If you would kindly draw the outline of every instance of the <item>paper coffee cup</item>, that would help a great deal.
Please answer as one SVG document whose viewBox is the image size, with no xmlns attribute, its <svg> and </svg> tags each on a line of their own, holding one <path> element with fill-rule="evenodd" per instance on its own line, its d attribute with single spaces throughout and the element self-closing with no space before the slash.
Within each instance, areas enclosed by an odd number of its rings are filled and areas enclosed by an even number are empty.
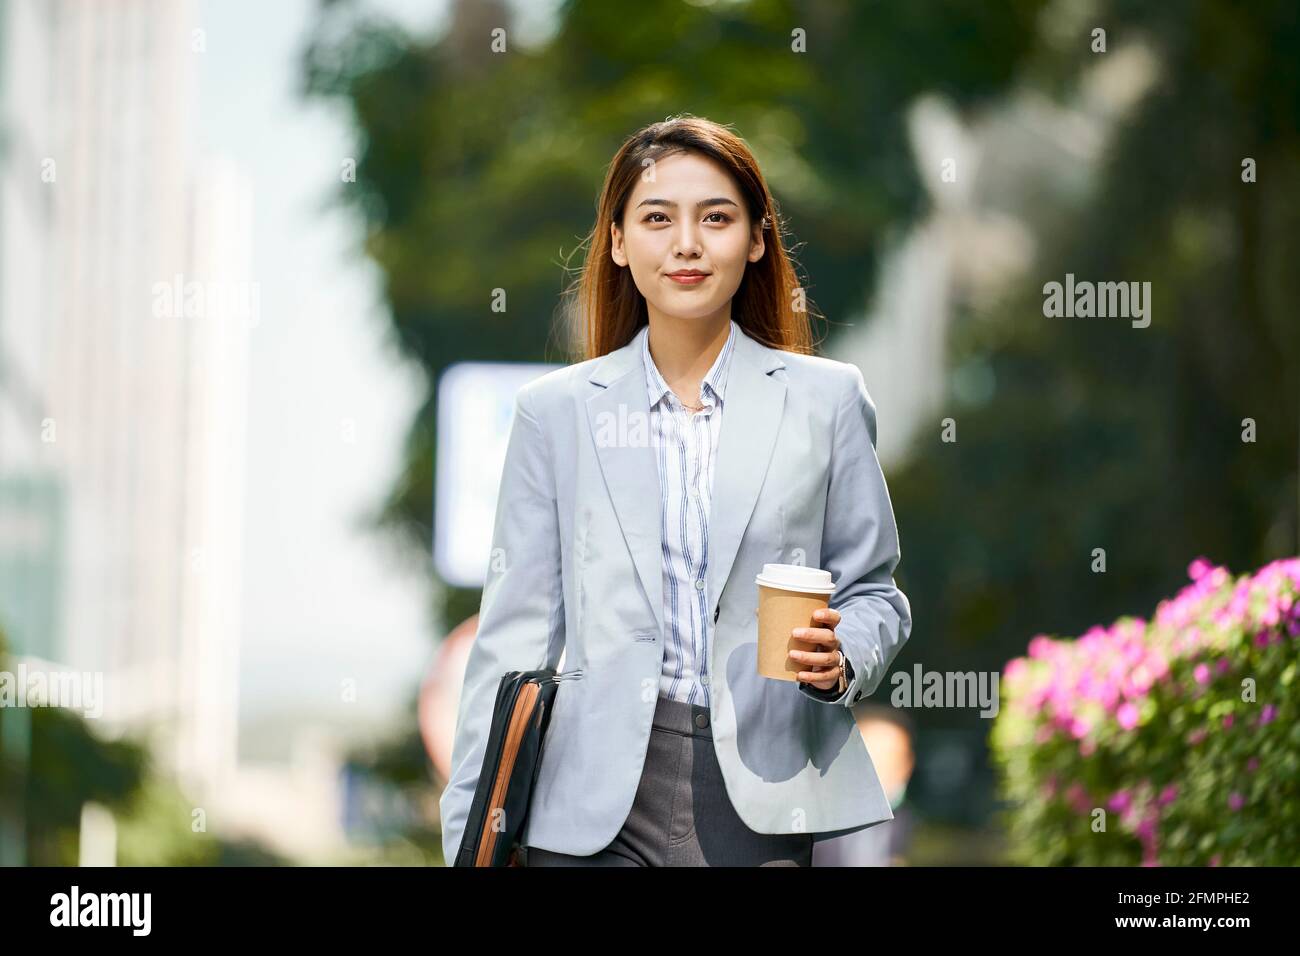
<svg viewBox="0 0 1300 956">
<path fill-rule="evenodd" d="M 810 669 L 808 665 L 793 660 L 789 655 L 791 649 L 813 650 L 817 642 L 791 637 L 795 628 L 822 626 L 812 618 L 815 610 L 827 607 L 835 588 L 830 571 L 798 565 L 774 564 L 768 563 L 756 578 L 758 589 L 758 649 L 757 662 L 759 676 L 797 682 L 799 672 Z"/>
</svg>

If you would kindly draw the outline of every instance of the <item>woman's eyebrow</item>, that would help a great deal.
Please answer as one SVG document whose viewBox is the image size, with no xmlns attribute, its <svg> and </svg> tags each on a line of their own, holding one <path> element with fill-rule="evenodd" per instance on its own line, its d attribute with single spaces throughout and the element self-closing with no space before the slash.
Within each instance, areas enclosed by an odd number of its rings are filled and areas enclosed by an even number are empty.
<svg viewBox="0 0 1300 956">
<path fill-rule="evenodd" d="M 703 208 L 711 206 L 726 205 L 738 207 L 737 203 L 725 196 L 698 201 L 695 208 Z M 648 198 L 639 202 L 637 208 L 648 205 L 677 208 L 678 204 L 670 200 L 659 198 Z"/>
</svg>

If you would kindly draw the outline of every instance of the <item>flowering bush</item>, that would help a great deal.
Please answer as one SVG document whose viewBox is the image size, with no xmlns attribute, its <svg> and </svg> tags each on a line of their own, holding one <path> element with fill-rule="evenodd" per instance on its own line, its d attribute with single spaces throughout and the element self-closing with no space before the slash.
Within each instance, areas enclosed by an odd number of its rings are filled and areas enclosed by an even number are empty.
<svg viewBox="0 0 1300 956">
<path fill-rule="evenodd" d="M 1028 655 L 1008 662 L 1002 678 L 1003 705 L 990 735 L 1015 855 L 1023 863 L 1043 865 L 1293 865 L 1300 861 L 1300 730 L 1297 720 L 1297 663 L 1300 626 L 1300 558 L 1275 561 L 1234 581 L 1227 570 L 1199 558 L 1187 568 L 1193 583 L 1159 605 L 1151 622 L 1125 616 L 1108 628 L 1094 627 L 1073 641 L 1038 635 L 1029 642 Z"/>
</svg>

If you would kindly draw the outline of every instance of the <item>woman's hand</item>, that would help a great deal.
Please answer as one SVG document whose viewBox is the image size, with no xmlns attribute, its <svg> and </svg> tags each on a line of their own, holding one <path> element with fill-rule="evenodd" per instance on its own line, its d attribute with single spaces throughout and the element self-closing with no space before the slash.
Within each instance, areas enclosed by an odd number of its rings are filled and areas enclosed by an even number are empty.
<svg viewBox="0 0 1300 956">
<path fill-rule="evenodd" d="M 789 655 L 794 661 L 807 669 L 798 672 L 797 679 L 821 690 L 830 690 L 838 685 L 841 673 L 839 641 L 833 630 L 842 619 L 838 611 L 825 607 L 814 612 L 813 619 L 823 626 L 806 628 L 795 628 L 792 632 L 792 638 L 815 645 L 815 649 L 805 650 L 792 649 Z"/>
</svg>

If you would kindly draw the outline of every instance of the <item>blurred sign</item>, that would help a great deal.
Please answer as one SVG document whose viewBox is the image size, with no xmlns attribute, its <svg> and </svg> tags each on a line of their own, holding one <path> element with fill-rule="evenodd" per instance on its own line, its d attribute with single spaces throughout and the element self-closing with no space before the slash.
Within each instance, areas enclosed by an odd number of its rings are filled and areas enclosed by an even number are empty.
<svg viewBox="0 0 1300 956">
<path fill-rule="evenodd" d="M 481 587 L 486 579 L 498 492 L 517 391 L 531 380 L 562 366 L 542 363 L 491 363 L 463 362 L 448 367 L 439 380 L 436 461 L 434 536 L 434 562 L 439 578 L 456 587 Z"/>
</svg>

